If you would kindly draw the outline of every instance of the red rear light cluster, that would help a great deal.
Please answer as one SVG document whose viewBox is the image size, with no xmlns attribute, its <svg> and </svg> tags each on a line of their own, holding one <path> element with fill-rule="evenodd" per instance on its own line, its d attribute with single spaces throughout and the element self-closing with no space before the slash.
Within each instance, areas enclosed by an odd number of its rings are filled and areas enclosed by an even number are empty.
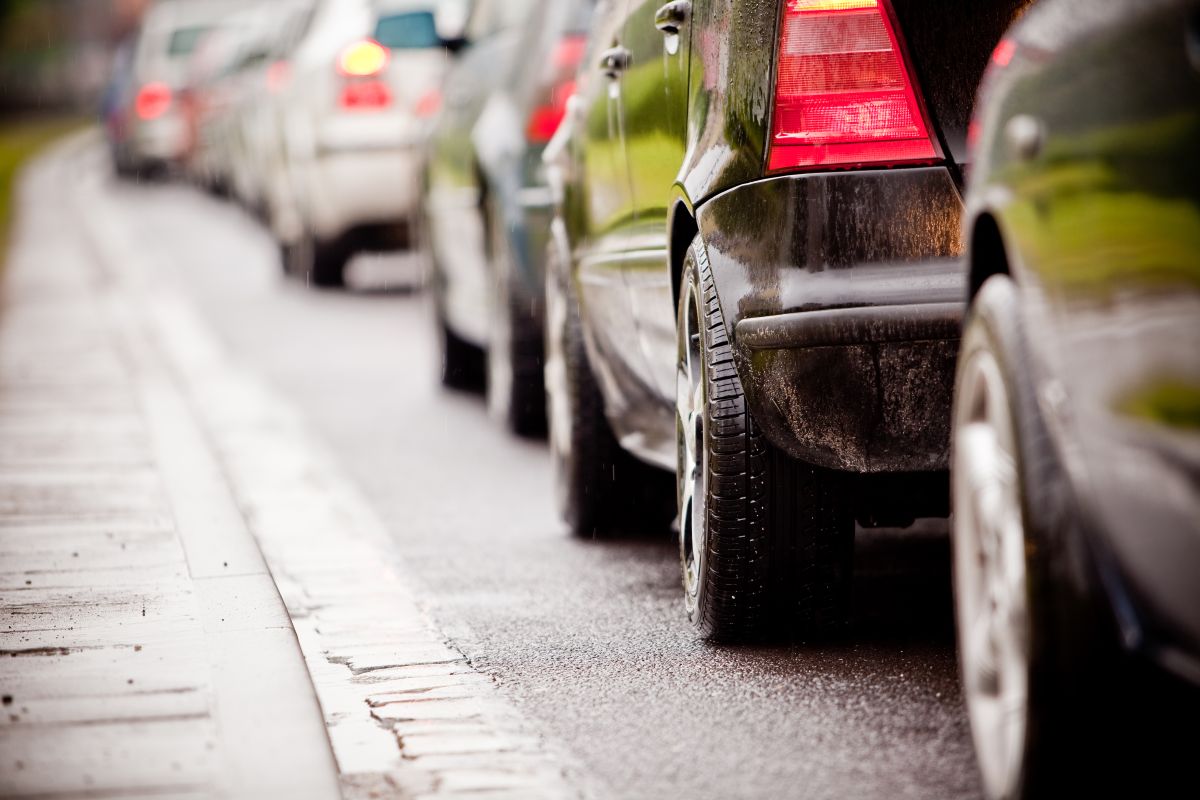
<svg viewBox="0 0 1200 800">
<path fill-rule="evenodd" d="M 784 13 L 779 50 L 772 136 L 768 153 L 768 171 L 935 162 L 941 157 L 930 135 L 914 79 L 905 61 L 896 27 L 883 0 L 788 0 Z"/>
<path fill-rule="evenodd" d="M 167 84 L 160 82 L 151 82 L 142 86 L 135 97 L 134 108 L 138 117 L 143 120 L 152 120 L 163 116 L 169 109 L 172 103 L 172 90 Z"/>
<path fill-rule="evenodd" d="M 364 39 L 353 43 L 345 48 L 339 56 L 337 64 L 339 74 L 346 80 L 339 96 L 340 108 L 351 111 L 376 111 L 390 107 L 393 99 L 391 88 L 381 77 L 390 60 L 390 51 L 374 40 Z"/>
<path fill-rule="evenodd" d="M 440 112 L 442 105 L 442 96 L 440 90 L 435 88 L 427 91 L 418 99 L 414 107 L 414 114 L 420 118 L 430 118 L 435 116 Z"/>
<path fill-rule="evenodd" d="M 290 62 L 283 60 L 272 62 L 268 68 L 266 74 L 266 82 L 268 91 L 273 94 L 280 92 L 287 87 L 291 80 L 292 72 Z"/>
<path fill-rule="evenodd" d="M 387 84 L 379 81 L 369 81 L 352 83 L 343 87 L 340 98 L 341 107 L 348 110 L 376 110 L 389 107 L 392 101 L 392 93 Z"/>
<path fill-rule="evenodd" d="M 576 90 L 575 74 L 584 57 L 587 42 L 586 35 L 568 35 L 559 42 L 551 58 L 551 63 L 556 79 L 544 102 L 535 107 L 527 121 L 526 132 L 527 140 L 533 144 L 545 144 L 550 141 L 565 117 L 568 101 Z"/>
</svg>

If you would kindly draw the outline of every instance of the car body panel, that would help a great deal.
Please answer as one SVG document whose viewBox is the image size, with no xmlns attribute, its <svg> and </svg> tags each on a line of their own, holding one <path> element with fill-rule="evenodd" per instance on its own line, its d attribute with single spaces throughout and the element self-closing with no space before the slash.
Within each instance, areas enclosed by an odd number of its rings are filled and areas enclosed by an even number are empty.
<svg viewBox="0 0 1200 800">
<path fill-rule="evenodd" d="M 442 110 L 429 139 L 429 152 L 424 174 L 425 214 L 434 259 L 437 296 L 445 323 L 462 339 L 483 348 L 487 343 L 495 283 L 491 266 L 485 215 L 489 179 L 500 186 L 515 181 L 510 171 L 497 163 L 521 147 L 518 138 L 523 127 L 512 104 L 499 99 L 512 76 L 521 41 L 521 28 L 504 14 L 520 18 L 530 8 L 501 10 L 495 0 L 477 4 L 467 24 L 468 45 L 458 56 L 442 87 Z"/>
<path fill-rule="evenodd" d="M 989 72 L 983 91 L 978 162 L 970 203 L 970 224 L 983 217 L 996 222 L 1031 330 L 1029 345 L 1047 427 L 1067 469 L 1089 547 L 1097 562 L 1128 645 L 1144 645 L 1179 664 L 1172 647 L 1189 651 L 1191 677 L 1200 680 L 1200 421 L 1200 176 L 1194 150 L 1200 138 L 1200 4 L 1190 0 L 1149 0 L 1135 8 L 1125 3 L 1048 0 L 1013 31 L 1005 58 Z"/>
<path fill-rule="evenodd" d="M 789 313 L 810 313 L 833 309 L 906 308 L 962 302 L 967 288 L 960 262 L 960 199 L 956 186 L 944 166 L 788 176 L 755 181 L 720 194 L 698 209 L 699 224 L 728 327 L 739 333 L 734 339 L 743 367 L 743 385 L 755 417 L 773 440 L 795 457 L 827 467 L 862 472 L 926 471 L 944 469 L 948 464 L 949 422 L 946 412 L 951 398 L 957 333 L 934 338 L 918 324 L 896 327 L 887 339 L 813 347 L 781 340 L 775 348 L 750 349 L 739 337 L 742 320 L 778 318 Z"/>
<path fill-rule="evenodd" d="M 575 257 L 585 330 L 612 426 L 626 447 L 645 460 L 667 467 L 674 460 L 675 291 L 684 251 L 698 231 L 707 247 L 723 315 L 738 354 L 737 366 L 753 412 L 774 444 L 817 465 L 858 472 L 944 470 L 948 454 L 948 424 L 936 410 L 948 408 L 955 347 L 951 339 L 926 340 L 925 308 L 900 314 L 912 323 L 892 330 L 895 339 L 821 354 L 795 352 L 791 345 L 755 350 L 737 345 L 738 324 L 753 317 L 856 306 L 935 306 L 965 298 L 965 284 L 954 263 L 961 255 L 961 147 L 941 147 L 955 156 L 937 167 L 826 171 L 767 176 L 765 162 L 774 102 L 775 54 L 783 5 L 745 0 L 695 0 L 677 52 L 652 23 L 658 3 L 605 4 L 600 24 L 621 26 L 620 37 L 598 34 L 593 45 L 623 43 L 633 59 L 605 100 L 603 86 L 587 89 L 568 150 L 579 167 L 565 189 L 562 212 Z M 956 86 L 936 88 L 931 112 L 952 120 L 951 138 L 963 138 L 972 100 L 961 92 L 962 70 L 979 75 L 1002 31 L 1025 4 L 1022 0 L 989 0 L 977 29 L 961 25 L 965 11 L 942 3 L 898 0 L 893 5 L 902 30 L 925 25 L 918 37 L 924 49 L 937 49 L 948 37 L 965 40 L 913 60 L 914 69 Z M 622 308 L 620 290 L 603 293 L 596 286 L 618 287 L 616 276 L 599 277 L 595 263 L 620 266 L 627 294 Z M 615 188 L 607 178 L 625 160 L 628 185 Z M 605 81 L 589 64 L 580 80 Z M 627 339 L 630 324 L 638 330 L 637 350 Z"/>
</svg>

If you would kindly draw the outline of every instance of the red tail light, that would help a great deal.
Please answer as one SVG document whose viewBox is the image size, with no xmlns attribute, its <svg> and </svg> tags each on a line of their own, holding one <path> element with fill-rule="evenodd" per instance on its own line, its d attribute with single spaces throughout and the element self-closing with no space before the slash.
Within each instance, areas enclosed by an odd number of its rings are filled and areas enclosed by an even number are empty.
<svg viewBox="0 0 1200 800">
<path fill-rule="evenodd" d="M 340 97 L 340 106 L 347 110 L 377 110 L 389 107 L 392 101 L 392 93 L 386 82 L 370 81 L 350 83 L 343 87 Z"/>
<path fill-rule="evenodd" d="M 345 48 L 340 55 L 338 61 L 338 70 L 343 76 L 352 77 L 369 77 L 379 74 L 387 65 L 390 59 L 390 51 L 374 40 L 366 39 L 354 43 Z"/>
<path fill-rule="evenodd" d="M 568 35 L 560 41 L 551 59 L 551 64 L 557 79 L 544 102 L 536 107 L 531 113 L 526 128 L 527 141 L 534 144 L 545 144 L 552 138 L 566 115 L 567 102 L 576 89 L 574 76 L 584 56 L 587 43 L 586 36 L 576 35 Z"/>
<path fill-rule="evenodd" d="M 911 163 L 935 163 L 941 155 L 930 135 L 922 105 L 885 0 L 787 0 L 779 48 L 773 127 L 768 156 L 769 172 L 811 167 L 822 168 Z"/>
<path fill-rule="evenodd" d="M 271 63 L 266 72 L 266 82 L 268 91 L 273 94 L 283 90 L 290 83 L 291 77 L 291 67 L 288 61 L 280 60 Z"/>
<path fill-rule="evenodd" d="M 442 106 L 442 96 L 440 90 L 434 88 L 426 92 L 419 98 L 414 107 L 414 114 L 420 118 L 429 118 L 438 114 Z"/>
<path fill-rule="evenodd" d="M 172 104 L 172 91 L 167 84 L 160 82 L 152 82 L 143 85 L 136 95 L 134 106 L 136 115 L 143 120 L 151 120 L 160 117 L 166 113 Z"/>
</svg>

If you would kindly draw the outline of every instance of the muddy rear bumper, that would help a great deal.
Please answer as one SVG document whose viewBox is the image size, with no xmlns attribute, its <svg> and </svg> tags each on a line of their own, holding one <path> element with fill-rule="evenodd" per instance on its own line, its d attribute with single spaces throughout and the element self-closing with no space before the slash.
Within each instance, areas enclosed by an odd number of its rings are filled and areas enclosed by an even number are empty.
<svg viewBox="0 0 1200 800">
<path fill-rule="evenodd" d="M 697 209 L 697 218 L 725 322 L 736 348 L 739 373 L 751 412 L 770 441 L 795 457 L 825 467 L 863 473 L 938 471 L 948 467 L 950 405 L 966 287 L 960 232 L 963 203 L 949 171 L 942 167 L 781 176 L 743 185 L 708 200 Z"/>
<path fill-rule="evenodd" d="M 742 320 L 736 327 L 736 339 L 745 359 L 743 379 L 757 421 L 773 442 L 805 461 L 857 472 L 908 472 L 946 469 L 949 451 L 949 411 L 963 310 L 961 302 L 795 312 Z"/>
</svg>

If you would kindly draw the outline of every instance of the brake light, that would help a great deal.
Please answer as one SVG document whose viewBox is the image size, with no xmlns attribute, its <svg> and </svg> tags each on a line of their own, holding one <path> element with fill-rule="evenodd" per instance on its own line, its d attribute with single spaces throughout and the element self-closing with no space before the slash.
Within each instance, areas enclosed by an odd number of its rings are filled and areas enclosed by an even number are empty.
<svg viewBox="0 0 1200 800">
<path fill-rule="evenodd" d="M 271 63 L 266 72 L 266 83 L 269 92 L 273 94 L 283 90 L 290 83 L 291 77 L 291 67 L 288 61 L 280 60 Z"/>
<path fill-rule="evenodd" d="M 435 88 L 429 90 L 420 96 L 414 107 L 414 114 L 420 118 L 429 118 L 435 116 L 441 110 L 442 102 L 442 97 L 441 92 Z"/>
<path fill-rule="evenodd" d="M 392 101 L 392 93 L 387 84 L 379 81 L 367 81 L 350 83 L 344 86 L 340 98 L 341 107 L 347 110 L 376 110 L 389 107 Z"/>
<path fill-rule="evenodd" d="M 1009 66 L 1013 58 L 1016 53 L 1017 47 L 1015 40 L 1004 38 L 998 44 L 994 50 L 992 56 L 992 62 L 997 66 L 1003 68 Z"/>
<path fill-rule="evenodd" d="M 171 106 L 172 100 L 172 91 L 167 84 L 160 82 L 151 82 L 142 86 L 135 97 L 135 112 L 141 120 L 151 120 L 163 116 Z"/>
<path fill-rule="evenodd" d="M 576 89 L 575 74 L 584 57 L 587 43 L 586 36 L 568 35 L 561 40 L 551 58 L 551 66 L 557 79 L 544 101 L 531 112 L 526 129 L 527 140 L 534 144 L 545 144 L 549 142 L 566 116 L 567 104 Z"/>
<path fill-rule="evenodd" d="M 784 13 L 779 51 L 772 136 L 768 152 L 768 170 L 774 172 L 808 167 L 825 168 L 937 162 L 941 155 L 930 135 L 920 97 L 902 51 L 897 31 L 884 0 L 788 0 Z"/>
<path fill-rule="evenodd" d="M 390 59 L 390 52 L 376 41 L 369 39 L 365 39 L 352 44 L 343 50 L 338 61 L 338 69 L 343 76 L 352 77 L 369 77 L 379 74 L 386 66 Z"/>
</svg>

